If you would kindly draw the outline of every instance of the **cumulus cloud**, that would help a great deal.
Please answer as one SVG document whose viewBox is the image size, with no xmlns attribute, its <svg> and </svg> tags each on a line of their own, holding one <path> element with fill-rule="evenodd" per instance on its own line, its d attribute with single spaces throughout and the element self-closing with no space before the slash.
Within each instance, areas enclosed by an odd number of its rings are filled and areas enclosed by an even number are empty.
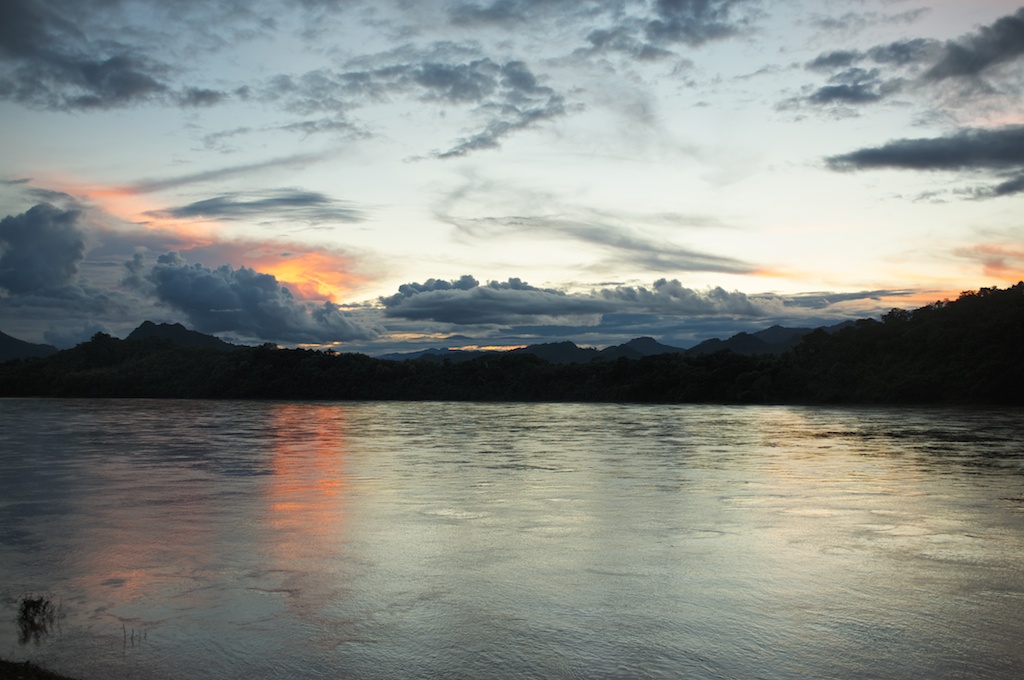
<svg viewBox="0 0 1024 680">
<path fill-rule="evenodd" d="M 266 340 L 299 343 L 325 343 L 354 340 L 368 340 L 376 336 L 377 331 L 353 321 L 339 306 L 331 302 L 318 303 L 299 301 L 274 276 L 245 267 L 234 268 L 227 264 L 213 269 L 197 264 L 189 264 L 175 251 L 160 256 L 144 279 L 151 285 L 150 292 L 165 304 L 184 313 L 197 331 L 211 333 L 230 332 Z M 137 258 L 128 263 L 129 279 L 139 285 L 141 261 Z"/>
<path fill-rule="evenodd" d="M 598 289 L 592 295 L 615 305 L 615 312 L 643 312 L 674 316 L 699 316 L 716 315 L 739 316 L 763 316 L 772 311 L 779 311 L 782 302 L 775 298 L 756 298 L 737 291 L 728 291 L 718 286 L 701 291 L 683 286 L 678 280 L 663 279 L 656 280 L 651 287 L 637 286 L 622 286 Z"/>
<path fill-rule="evenodd" d="M 14 294 L 34 294 L 63 287 L 73 282 L 86 252 L 85 235 L 79 224 L 81 213 L 76 210 L 63 211 L 47 203 L 40 203 L 22 214 L 5 217 L 0 223 L 0 287 Z"/>
<path fill-rule="evenodd" d="M 620 286 L 597 288 L 585 293 L 569 293 L 555 289 L 533 287 L 517 278 L 481 284 L 469 275 L 450 281 L 437 279 L 403 285 L 395 295 L 381 298 L 386 316 L 415 320 L 427 320 L 464 325 L 512 325 L 559 317 L 619 314 L 649 314 L 686 317 L 691 316 L 724 315 L 747 317 L 764 316 L 781 311 L 784 303 L 781 298 L 772 296 L 756 297 L 716 287 L 701 291 L 683 286 L 678 280 L 659 279 L 651 286 Z"/>
<path fill-rule="evenodd" d="M 319 192 L 290 189 L 281 189 L 257 194 L 230 193 L 184 205 L 146 213 L 151 216 L 163 218 L 199 218 L 223 220 L 236 220 L 256 217 L 264 221 L 279 219 L 301 220 L 311 223 L 336 222 L 358 222 L 364 219 L 364 212 Z"/>
<path fill-rule="evenodd" d="M 595 299 L 568 295 L 562 291 L 533 287 L 517 278 L 512 278 L 505 282 L 491 281 L 482 285 L 470 275 L 453 281 L 430 279 L 424 283 L 412 283 L 401 286 L 397 294 L 380 299 L 387 316 L 415 320 L 426 320 L 465 325 L 504 325 L 531 319 L 593 314 L 605 311 L 606 305 Z"/>
<path fill-rule="evenodd" d="M 967 170 L 983 171 L 1003 177 L 1003 181 L 993 186 L 973 193 L 980 197 L 1009 195 L 1024 190 L 1024 126 L 1006 126 L 992 129 L 966 129 L 946 137 L 893 140 L 879 147 L 866 148 L 827 158 L 830 169 L 844 171 L 885 168 L 916 170 L 962 171 Z"/>
</svg>

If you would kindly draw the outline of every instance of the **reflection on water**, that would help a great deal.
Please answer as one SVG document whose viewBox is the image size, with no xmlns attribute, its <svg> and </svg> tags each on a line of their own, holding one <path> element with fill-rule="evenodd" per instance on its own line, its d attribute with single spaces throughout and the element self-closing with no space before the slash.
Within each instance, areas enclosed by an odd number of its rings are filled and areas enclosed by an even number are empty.
<svg viewBox="0 0 1024 680">
<path fill-rule="evenodd" d="M 368 404 L 0 400 L 0 607 L 11 626 L 0 625 L 0 657 L 35 660 L 82 678 L 456 677 L 460 678 L 807 677 L 1019 677 L 1024 625 L 1024 430 L 1021 411 L 827 409 L 767 407 L 399 403 Z M 60 624 L 41 631 L 38 645 L 19 643 L 18 608 L 26 596 L 46 598 L 60 606 Z"/>
</svg>

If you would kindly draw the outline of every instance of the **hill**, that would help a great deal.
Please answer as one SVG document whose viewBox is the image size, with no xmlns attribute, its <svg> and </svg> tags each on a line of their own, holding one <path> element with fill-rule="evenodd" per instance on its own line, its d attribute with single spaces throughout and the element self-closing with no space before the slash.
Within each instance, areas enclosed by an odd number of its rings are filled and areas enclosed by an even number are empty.
<svg viewBox="0 0 1024 680">
<path fill-rule="evenodd" d="M 49 356 L 59 351 L 56 347 L 46 344 L 41 344 L 31 343 L 15 338 L 4 333 L 0 332 L 0 362 L 26 358 L 39 358 Z"/>
<path fill-rule="evenodd" d="M 1006 289 L 982 289 L 914 310 L 893 310 L 879 320 L 865 319 L 840 327 L 803 333 L 794 349 L 780 354 L 744 354 L 728 349 L 714 353 L 666 352 L 648 340 L 634 343 L 633 351 L 658 351 L 648 356 L 601 358 L 602 353 L 567 342 L 544 344 L 507 352 L 487 353 L 459 362 L 440 362 L 434 359 L 391 361 L 353 353 L 336 353 L 302 349 L 279 349 L 271 345 L 227 349 L 212 342 L 186 346 L 158 336 L 121 340 L 99 332 L 88 342 L 45 358 L 0 364 L 0 396 L 122 397 L 377 400 L 572 401 L 608 402 L 719 403 L 1024 404 L 1024 282 Z M 737 334 L 736 343 L 769 343 L 754 334 Z M 173 337 L 195 338 L 174 328 L 162 330 Z M 775 329 L 773 336 L 788 335 Z"/>
<path fill-rule="evenodd" d="M 147 320 L 127 336 L 126 340 L 133 341 L 156 338 L 166 340 L 179 347 L 201 347 L 223 351 L 229 351 L 237 348 L 238 346 L 226 342 L 216 337 L 188 329 L 179 323 L 169 324 L 163 323 L 157 324 Z"/>
</svg>

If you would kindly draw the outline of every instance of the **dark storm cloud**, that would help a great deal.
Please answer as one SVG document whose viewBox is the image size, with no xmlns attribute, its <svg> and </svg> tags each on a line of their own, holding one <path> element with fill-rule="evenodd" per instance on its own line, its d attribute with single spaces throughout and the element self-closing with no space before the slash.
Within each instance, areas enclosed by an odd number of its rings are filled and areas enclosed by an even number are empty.
<svg viewBox="0 0 1024 680">
<path fill-rule="evenodd" d="M 403 285 L 397 294 L 380 299 L 386 316 L 421 321 L 429 320 L 462 325 L 494 325 L 507 326 L 541 320 L 583 316 L 599 318 L 609 314 L 652 314 L 666 316 L 692 316 L 725 315 L 745 317 L 760 317 L 781 311 L 784 303 L 779 297 L 752 297 L 736 291 L 730 292 L 718 287 L 703 291 L 687 288 L 677 280 L 659 279 L 651 286 L 620 286 L 601 288 L 585 293 L 570 294 L 559 290 L 534 287 L 516 278 L 503 282 L 491 281 L 483 285 L 469 275 L 453 281 L 431 279 L 422 284 L 416 283 Z"/>
<path fill-rule="evenodd" d="M 975 77 L 980 75 L 991 67 L 1012 61 L 1024 56 L 1024 7 L 1013 14 L 1000 18 L 990 26 L 983 27 L 977 32 L 946 44 L 941 57 L 925 74 L 925 79 L 935 81 L 953 77 Z"/>
<path fill-rule="evenodd" d="M 85 236 L 78 223 L 82 213 L 76 211 L 64 211 L 42 202 L 22 214 L 5 217 L 0 223 L 0 287 L 13 294 L 36 294 L 65 287 L 74 281 L 86 250 Z"/>
<path fill-rule="evenodd" d="M 983 171 L 1007 178 L 993 187 L 969 192 L 978 197 L 1002 196 L 1024 191 L 1024 126 L 1007 126 L 993 129 L 967 129 L 946 137 L 893 140 L 879 147 L 866 148 L 826 159 L 830 169 L 844 171 L 886 168 L 920 170 L 962 171 L 967 170 Z"/>
<path fill-rule="evenodd" d="M 302 343 L 368 340 L 376 336 L 377 332 L 354 321 L 342 312 L 340 307 L 330 302 L 319 304 L 296 300 L 288 289 L 280 284 L 274 276 L 243 267 L 236 269 L 226 264 L 214 269 L 195 264 L 190 265 L 174 251 L 160 256 L 145 278 L 152 287 L 152 293 L 163 303 L 184 313 L 197 331 L 210 333 L 231 332 L 272 341 Z M 141 283 L 141 261 L 137 258 L 128 263 L 129 280 Z"/>
<path fill-rule="evenodd" d="M 146 213 L 147 215 L 164 218 L 203 218 L 225 220 L 260 218 L 265 221 L 280 219 L 302 220 L 312 223 L 335 222 L 357 222 L 365 219 L 363 212 L 344 203 L 318 192 L 304 191 L 293 189 L 283 189 L 260 196 L 232 193 L 195 202 L 187 205 Z"/>
</svg>

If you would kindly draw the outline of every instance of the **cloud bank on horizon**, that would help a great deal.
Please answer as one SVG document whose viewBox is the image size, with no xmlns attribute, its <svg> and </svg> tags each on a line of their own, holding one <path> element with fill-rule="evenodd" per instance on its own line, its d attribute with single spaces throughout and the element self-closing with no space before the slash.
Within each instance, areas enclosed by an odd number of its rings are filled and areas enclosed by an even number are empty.
<svg viewBox="0 0 1024 680">
<path fill-rule="evenodd" d="M 349 0 L 160 3 L 155 0 L 10 0 L 0 5 L 0 102 L 6 147 L 0 165 L 0 330 L 21 338 L 69 346 L 101 330 L 122 336 L 144 320 L 175 321 L 237 341 L 327 345 L 379 354 L 429 346 L 510 345 L 565 339 L 604 347 L 645 334 L 677 346 L 773 324 L 818 325 L 931 302 L 979 286 L 1012 284 L 1024 277 L 1024 105 L 1024 6 L 1001 0 L 854 0 L 772 3 L 761 0 L 457 0 L 414 3 Z"/>
</svg>

